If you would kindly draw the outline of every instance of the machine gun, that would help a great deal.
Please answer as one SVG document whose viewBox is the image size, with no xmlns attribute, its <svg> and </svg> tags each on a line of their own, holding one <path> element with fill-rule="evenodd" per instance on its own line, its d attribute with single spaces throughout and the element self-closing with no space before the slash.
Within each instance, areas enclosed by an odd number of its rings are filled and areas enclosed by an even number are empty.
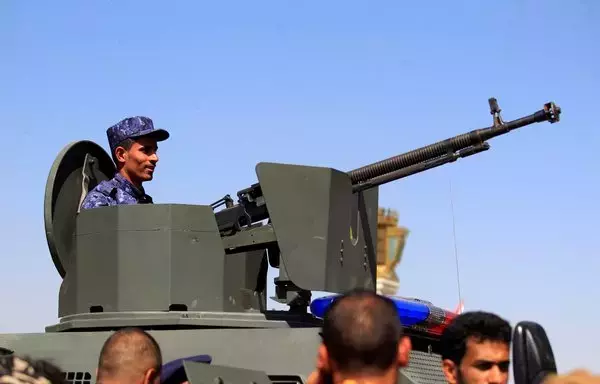
<svg viewBox="0 0 600 384">
<path fill-rule="evenodd" d="M 354 194 L 359 192 L 446 164 L 455 161 L 459 158 L 467 157 L 489 149 L 489 145 L 486 141 L 514 130 L 534 123 L 547 121 L 554 123 L 559 121 L 561 111 L 559 107 L 552 102 L 546 103 L 542 109 L 530 115 L 508 122 L 504 122 L 501 116 L 501 111 L 495 98 L 488 99 L 490 107 L 490 112 L 493 116 L 493 125 L 487 128 L 479 129 L 457 136 L 350 171 L 348 175 L 351 180 Z M 227 209 L 217 212 L 217 222 L 221 234 L 226 235 L 240 231 L 244 227 L 248 227 L 257 222 L 268 219 L 268 214 L 260 184 L 256 183 L 250 187 L 237 192 L 238 204 L 234 206 L 232 198 L 228 195 L 212 204 L 215 208 L 227 202 Z"/>
<path fill-rule="evenodd" d="M 463 134 L 353 170 L 345 174 L 333 169 L 279 164 L 258 164 L 257 171 L 260 182 L 238 192 L 238 203 L 234 205 L 229 195 L 212 205 L 216 207 L 226 201 L 227 208 L 216 212 L 217 225 L 226 245 L 226 253 L 236 253 L 242 250 L 268 249 L 271 266 L 278 267 L 282 245 L 294 238 L 285 251 L 288 255 L 301 248 L 306 256 L 300 263 L 318 263 L 317 258 L 323 260 L 338 252 L 343 259 L 344 249 L 343 230 L 349 227 L 356 230 L 357 222 L 349 223 L 358 210 L 364 216 L 366 212 L 375 208 L 376 195 L 371 193 L 367 205 L 362 195 L 370 192 L 378 186 L 488 150 L 490 146 L 486 141 L 495 137 L 534 123 L 546 121 L 552 123 L 559 122 L 561 109 L 552 102 L 546 103 L 542 109 L 530 115 L 508 122 L 502 120 L 501 111 L 495 98 L 490 98 L 488 102 L 493 119 L 492 126 Z M 288 296 L 288 290 L 302 292 L 297 284 L 336 290 L 323 279 L 309 282 L 304 276 L 295 276 L 296 285 L 291 282 L 286 272 L 280 269 L 280 277 L 276 280 L 277 298 L 281 301 L 294 306 L 305 307 L 310 296 L 305 292 Z M 331 246 L 313 258 L 309 255 L 315 255 L 315 248 L 308 250 L 307 245 L 316 243 L 314 221 L 318 219 L 330 222 L 330 232 L 320 231 L 317 238 L 326 238 Z M 368 215 L 362 218 L 371 226 L 363 226 L 367 237 L 361 244 L 366 266 L 374 266 L 365 259 L 372 259 L 376 253 L 371 230 L 376 224 Z M 334 216 L 332 208 L 336 206 L 334 199 L 341 202 Z M 321 210 L 313 209 L 314 204 L 321 206 Z M 355 243 L 350 252 L 358 250 Z M 267 226 L 261 226 L 264 220 L 268 220 Z M 296 263 L 289 259 L 286 265 Z M 356 259 L 362 255 L 351 255 Z M 327 201 L 331 205 L 322 205 Z M 340 251 L 333 250 L 339 246 Z M 340 233 L 333 237 L 332 233 Z"/>
</svg>

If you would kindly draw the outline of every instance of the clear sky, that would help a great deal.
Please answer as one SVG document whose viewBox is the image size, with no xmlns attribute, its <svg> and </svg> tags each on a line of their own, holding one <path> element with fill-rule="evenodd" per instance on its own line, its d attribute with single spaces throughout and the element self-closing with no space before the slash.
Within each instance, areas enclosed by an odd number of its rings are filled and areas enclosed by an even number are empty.
<svg viewBox="0 0 600 384">
<path fill-rule="evenodd" d="M 3 134 L 0 233 L 5 291 L 0 332 L 39 332 L 56 321 L 59 278 L 48 253 L 43 224 L 43 197 L 47 174 L 56 155 L 70 140 L 91 139 L 107 148 L 105 129 L 127 115 L 148 115 L 173 136 L 160 147 L 161 159 L 153 182 L 145 186 L 156 202 L 207 204 L 256 182 L 254 167 L 259 160 L 327 166 L 347 170 L 492 123 L 486 99 L 496 97 L 507 121 L 533 112 L 552 99 L 564 109 L 560 124 L 537 124 L 490 141 L 490 151 L 381 187 L 381 206 L 399 210 L 401 223 L 411 231 L 399 272 L 401 283 L 400 294 L 426 299 L 451 310 L 458 302 L 450 204 L 450 183 L 453 189 L 462 292 L 466 309 L 494 310 L 511 321 L 534 320 L 546 326 L 561 370 L 582 366 L 598 370 L 600 335 L 595 326 L 600 310 L 595 303 L 599 298 L 600 250 L 598 243 L 599 191 L 597 105 L 600 3 L 594 0 L 406 2 L 329 1 L 325 2 L 262 1 L 196 2 L 104 1 L 0 2 L 0 123 Z"/>
</svg>

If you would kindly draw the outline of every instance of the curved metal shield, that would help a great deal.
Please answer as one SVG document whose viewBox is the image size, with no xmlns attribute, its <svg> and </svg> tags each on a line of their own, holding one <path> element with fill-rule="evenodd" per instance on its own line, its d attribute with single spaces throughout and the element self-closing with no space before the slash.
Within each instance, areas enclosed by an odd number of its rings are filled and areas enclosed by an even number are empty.
<svg viewBox="0 0 600 384">
<path fill-rule="evenodd" d="M 73 251 L 76 217 L 83 199 L 89 190 L 93 189 L 100 181 L 112 178 L 117 169 L 108 153 L 96 143 L 84 140 L 70 143 L 62 149 L 56 158 L 50 170 L 47 180 L 44 201 L 44 218 L 47 241 L 53 262 L 60 275 L 64 278 Z"/>
</svg>

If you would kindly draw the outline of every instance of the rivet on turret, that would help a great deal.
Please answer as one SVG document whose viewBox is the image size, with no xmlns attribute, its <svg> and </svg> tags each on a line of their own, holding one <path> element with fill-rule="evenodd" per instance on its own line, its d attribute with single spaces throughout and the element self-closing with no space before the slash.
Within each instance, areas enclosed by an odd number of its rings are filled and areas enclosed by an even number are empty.
<svg viewBox="0 0 600 384">
<path fill-rule="evenodd" d="M 223 379 L 219 376 L 218 376 L 213 380 L 214 384 L 224 384 L 224 383 Z"/>
</svg>

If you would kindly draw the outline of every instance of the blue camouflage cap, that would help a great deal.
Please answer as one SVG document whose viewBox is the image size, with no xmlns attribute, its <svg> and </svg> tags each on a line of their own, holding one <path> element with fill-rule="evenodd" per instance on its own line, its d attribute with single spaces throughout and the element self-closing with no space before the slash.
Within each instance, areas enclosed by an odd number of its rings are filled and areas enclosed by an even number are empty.
<svg viewBox="0 0 600 384">
<path fill-rule="evenodd" d="M 169 138 L 169 132 L 163 129 L 155 129 L 153 122 L 150 118 L 142 116 L 135 116 L 126 118 L 107 129 L 107 136 L 111 152 L 113 152 L 117 145 L 126 139 L 131 139 L 150 135 L 158 141 L 163 141 Z"/>
</svg>

